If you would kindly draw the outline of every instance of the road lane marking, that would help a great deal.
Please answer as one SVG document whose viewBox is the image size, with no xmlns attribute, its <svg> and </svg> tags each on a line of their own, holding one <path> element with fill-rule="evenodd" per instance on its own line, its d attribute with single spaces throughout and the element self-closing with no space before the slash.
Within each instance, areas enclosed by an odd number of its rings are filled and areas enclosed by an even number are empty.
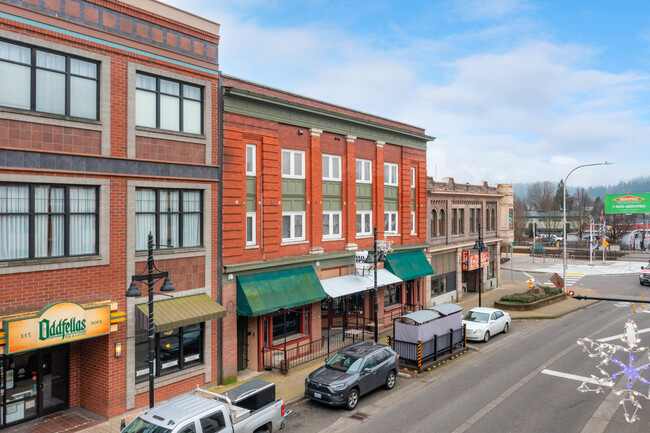
<svg viewBox="0 0 650 433">
<path fill-rule="evenodd" d="M 613 386 L 613 383 L 609 381 L 604 381 L 599 383 L 595 378 L 575 375 L 552 370 L 544 369 L 541 373 L 562 378 L 569 379 L 577 381 L 584 383 L 588 383 L 596 385 L 606 386 L 610 387 Z"/>
</svg>

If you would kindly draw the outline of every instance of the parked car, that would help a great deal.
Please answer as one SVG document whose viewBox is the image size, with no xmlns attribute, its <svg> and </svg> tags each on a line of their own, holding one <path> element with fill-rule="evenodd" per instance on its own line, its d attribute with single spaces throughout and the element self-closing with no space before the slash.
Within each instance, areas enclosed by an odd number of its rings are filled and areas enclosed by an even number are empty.
<svg viewBox="0 0 650 433">
<path fill-rule="evenodd" d="M 121 433 L 179 433 L 194 432 L 262 433 L 274 432 L 284 428 L 286 424 L 284 403 L 281 399 L 275 400 L 275 384 L 257 379 L 257 389 L 252 389 L 248 383 L 229 390 L 227 395 L 221 395 L 197 388 L 192 395 L 185 395 L 148 410 L 136 418 L 125 427 L 122 419 Z M 244 387 L 246 392 L 237 392 Z M 240 397 L 230 399 L 228 395 Z M 237 401 L 236 405 L 231 401 Z"/>
<path fill-rule="evenodd" d="M 650 263 L 649 265 L 645 267 L 641 266 L 641 274 L 640 272 L 639 279 L 640 285 L 650 284 Z"/>
<path fill-rule="evenodd" d="M 305 396 L 314 401 L 334 406 L 343 406 L 350 411 L 355 408 L 360 397 L 382 386 L 390 390 L 395 386 L 398 369 L 398 355 L 389 347 L 372 342 L 361 342 L 349 346 L 338 352 L 321 367 L 309 374 L 305 381 Z"/>
<path fill-rule="evenodd" d="M 466 325 L 467 340 L 475 340 L 487 342 L 491 337 L 501 332 L 507 333 L 509 330 L 511 319 L 508 313 L 498 309 L 483 307 L 479 307 L 468 310 L 464 315 L 462 321 L 463 325 Z"/>
</svg>

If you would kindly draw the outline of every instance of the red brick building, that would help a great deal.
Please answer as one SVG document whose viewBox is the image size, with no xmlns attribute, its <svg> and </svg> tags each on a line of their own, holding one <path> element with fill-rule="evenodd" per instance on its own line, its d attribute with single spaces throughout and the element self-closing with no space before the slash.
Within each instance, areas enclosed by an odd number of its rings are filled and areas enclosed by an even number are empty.
<svg viewBox="0 0 650 433">
<path fill-rule="evenodd" d="M 224 75 L 224 161 L 223 224 L 224 296 L 237 298 L 237 341 L 224 341 L 224 346 L 238 353 L 238 369 L 258 370 L 275 366 L 277 361 L 268 357 L 276 349 L 291 346 L 294 358 L 312 353 L 310 346 L 321 338 L 324 330 L 360 323 L 367 328 L 374 326 L 372 277 L 359 277 L 355 268 L 355 256 L 365 257 L 362 252 L 373 248 L 373 226 L 377 225 L 380 241 L 391 241 L 393 250 L 387 257 L 386 268 L 378 272 L 379 327 L 388 328 L 391 318 L 409 308 L 421 308 L 424 304 L 425 275 L 433 273 L 423 253 L 426 246 L 426 143 L 432 139 L 420 128 L 300 96 Z"/>
<path fill-rule="evenodd" d="M 162 400 L 202 384 L 237 374 L 235 359 L 226 349 L 223 359 L 218 337 L 227 342 L 235 340 L 235 314 L 226 317 L 222 306 L 235 305 L 235 292 L 219 293 L 218 253 L 216 240 L 218 223 L 218 61 L 219 25 L 153 0 L 133 0 L 128 4 L 113 0 L 5 0 L 0 3 L 0 288 L 0 320 L 3 335 L 0 339 L 0 428 L 69 407 L 80 406 L 108 418 L 148 404 L 146 319 L 146 297 L 125 298 L 132 276 L 146 267 L 148 232 L 154 235 L 154 261 L 160 270 L 168 271 L 175 288 L 174 299 L 156 296 L 156 400 Z M 199 302 L 202 313 L 192 309 Z"/>
</svg>

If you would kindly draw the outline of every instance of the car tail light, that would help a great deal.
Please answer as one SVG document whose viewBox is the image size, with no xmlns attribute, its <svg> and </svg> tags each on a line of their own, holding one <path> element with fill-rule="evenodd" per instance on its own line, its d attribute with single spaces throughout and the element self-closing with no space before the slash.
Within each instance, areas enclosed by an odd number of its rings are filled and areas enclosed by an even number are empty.
<svg viewBox="0 0 650 433">
<path fill-rule="evenodd" d="M 284 417 L 285 415 L 285 406 L 286 405 L 282 404 L 281 409 L 281 416 Z"/>
</svg>

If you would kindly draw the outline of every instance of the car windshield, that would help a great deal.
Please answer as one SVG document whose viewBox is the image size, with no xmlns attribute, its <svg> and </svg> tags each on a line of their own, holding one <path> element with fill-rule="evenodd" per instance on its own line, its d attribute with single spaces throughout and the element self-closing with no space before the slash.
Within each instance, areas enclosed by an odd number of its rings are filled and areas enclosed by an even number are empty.
<svg viewBox="0 0 650 433">
<path fill-rule="evenodd" d="M 358 372 L 360 368 L 362 362 L 362 358 L 339 352 L 326 362 L 326 367 L 328 368 L 349 373 Z"/>
<path fill-rule="evenodd" d="M 463 316 L 463 320 L 472 322 L 481 323 L 488 323 L 489 319 L 489 315 L 488 313 L 484 313 L 473 311 L 469 311 Z"/>
<path fill-rule="evenodd" d="M 137 418 L 127 426 L 121 433 L 171 433 L 170 429 L 152 424 L 140 418 Z"/>
</svg>

